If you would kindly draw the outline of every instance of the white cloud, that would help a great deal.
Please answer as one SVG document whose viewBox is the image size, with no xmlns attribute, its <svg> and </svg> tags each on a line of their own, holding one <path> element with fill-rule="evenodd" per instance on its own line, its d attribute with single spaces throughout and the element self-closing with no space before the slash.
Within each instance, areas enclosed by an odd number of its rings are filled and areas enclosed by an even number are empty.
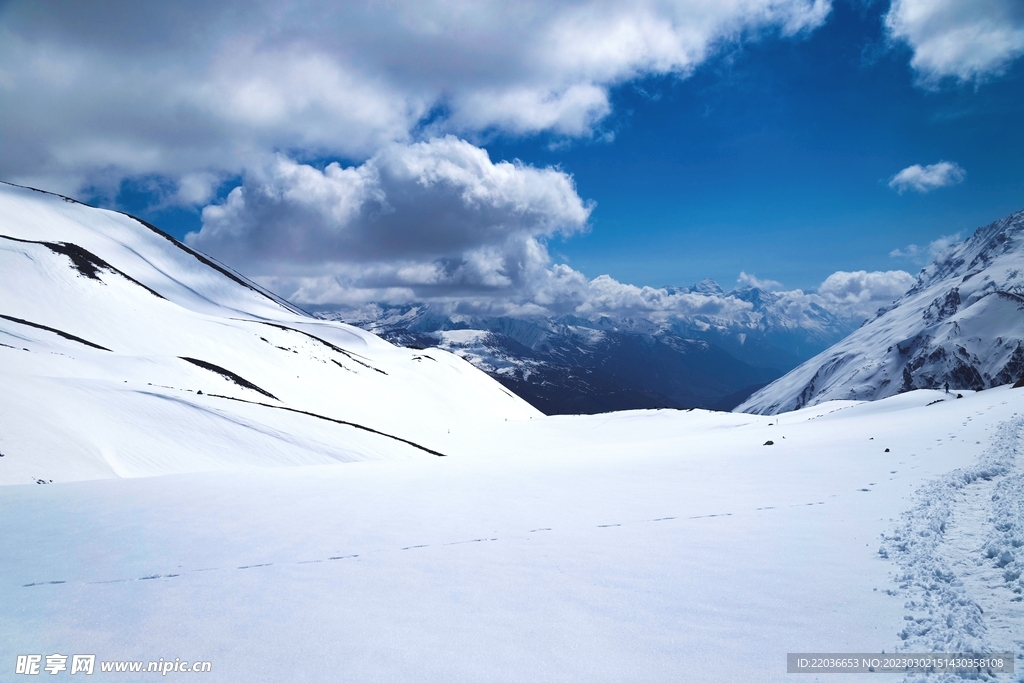
<svg viewBox="0 0 1024 683">
<path fill-rule="evenodd" d="M 612 110 L 609 92 L 617 85 L 655 74 L 685 77 L 712 55 L 750 36 L 791 36 L 820 27 L 831 9 L 830 0 L 647 0 L 626 4 L 598 0 L 481 2 L 336 3 L 325 0 L 283 0 L 69 3 L 46 0 L 16 0 L 0 5 L 0 105 L 6 114 L 0 130 L 0 175 L 72 194 L 84 186 L 115 189 L 123 178 L 156 176 L 167 190 L 166 200 L 204 208 L 202 229 L 189 242 L 226 260 L 299 303 L 442 301 L 489 312 L 555 314 L 565 313 L 740 318 L 751 315 L 752 304 L 736 297 L 624 284 L 606 275 L 590 278 L 564 264 L 553 264 L 546 241 L 586 230 L 591 207 L 577 193 L 571 177 L 558 169 L 492 161 L 483 150 L 449 133 L 472 139 L 492 131 L 524 136 L 547 131 L 565 137 L 608 136 L 599 127 Z M 903 280 L 892 274 L 835 274 L 816 292 L 784 291 L 781 284 L 742 273 L 740 284 L 770 289 L 796 320 L 818 305 L 854 317 L 890 295 Z M 919 31 L 911 3 L 895 1 L 889 30 L 915 48 L 915 67 L 925 70 L 931 33 Z M 222 202 L 209 204 L 217 187 L 231 176 L 244 179 Z M 317 169 L 301 159 L 350 159 Z"/>
<path fill-rule="evenodd" d="M 753 312 L 754 306 L 743 298 L 743 291 L 714 294 L 625 285 L 605 275 L 588 282 L 585 287 L 578 286 L 574 292 L 576 307 L 573 312 L 581 314 L 604 314 L 612 316 L 636 315 L 659 319 L 699 316 L 708 319 L 717 319 L 756 324 L 760 316 Z M 897 271 L 853 272 L 837 271 L 826 278 L 815 291 L 807 292 L 800 289 L 783 290 L 781 284 L 771 280 L 751 282 L 749 278 L 741 284 L 771 292 L 772 305 L 777 312 L 787 317 L 793 325 L 813 326 L 819 315 L 818 308 L 844 319 L 858 321 L 865 319 L 904 294 L 915 283 L 915 278 L 904 271 Z M 770 291 L 759 285 L 770 285 Z"/>
<path fill-rule="evenodd" d="M 771 33 L 787 36 L 820 27 L 830 10 L 830 0 L 645 0 L 626 5 L 595 0 L 554 3 L 532 0 L 510 4 L 496 0 L 466 3 L 441 0 L 395 3 L 339 3 L 326 0 L 230 0 L 214 3 L 183 0 L 173 3 L 111 2 L 69 5 L 55 0 L 17 0 L 0 4 L 0 106 L 5 112 L 0 134 L 0 176 L 15 180 L 39 180 L 51 187 L 99 185 L 114 189 L 122 178 L 156 174 L 182 184 L 170 194 L 186 203 L 205 196 L 195 181 L 198 173 L 230 178 L 264 165 L 267 155 L 282 151 L 303 158 L 367 159 L 389 144 L 413 142 L 428 119 L 431 136 L 453 133 L 468 137 L 494 129 L 513 134 L 601 135 L 599 124 L 611 111 L 609 88 L 646 75 L 686 75 L 711 54 L 747 36 Z"/>
<path fill-rule="evenodd" d="M 1024 5 L 1018 0 L 894 0 L 884 22 L 893 38 L 907 43 L 913 51 L 911 63 L 924 85 L 930 86 L 947 77 L 963 81 L 977 81 L 1000 74 L 1011 62 L 1024 53 Z"/>
<path fill-rule="evenodd" d="M 736 281 L 743 286 L 753 287 L 769 291 L 774 291 L 782 288 L 783 284 L 775 280 L 765 279 L 760 279 L 751 274 L 742 271 Z"/>
<path fill-rule="evenodd" d="M 186 174 L 180 178 L 175 199 L 181 204 L 190 205 L 201 205 L 209 202 L 215 195 L 217 187 L 222 179 L 212 173 L 198 172 Z"/>
<path fill-rule="evenodd" d="M 585 136 L 611 111 L 607 88 L 590 83 L 580 83 L 556 90 L 545 87 L 525 87 L 475 91 L 461 95 L 452 102 L 456 105 L 450 124 L 463 131 L 484 129 L 493 126 L 518 134 L 528 134 L 548 130 L 568 136 Z"/>
<path fill-rule="evenodd" d="M 962 182 L 966 176 L 966 171 L 954 162 L 942 161 L 923 167 L 919 163 L 905 168 L 891 178 L 888 185 L 902 194 L 909 190 L 925 193 Z"/>
<path fill-rule="evenodd" d="M 619 282 L 607 275 L 602 275 L 587 282 L 585 286 L 574 292 L 576 299 L 572 301 L 573 307 L 570 312 L 582 315 L 607 315 L 615 317 L 640 316 L 656 319 L 702 315 L 736 319 L 752 309 L 752 304 L 733 297 L 712 296 L 684 291 L 674 291 L 664 288 L 640 287 Z"/>
<path fill-rule="evenodd" d="M 829 276 L 819 287 L 817 293 L 821 298 L 823 306 L 835 312 L 841 312 L 851 318 L 859 317 L 866 318 L 881 307 L 890 304 L 904 294 L 915 283 L 915 278 L 903 270 L 866 272 L 862 270 L 852 272 L 838 271 Z"/>
<path fill-rule="evenodd" d="M 556 168 L 541 169 L 517 163 L 491 162 L 486 151 L 449 135 L 421 143 L 389 145 L 361 165 L 344 168 L 335 162 L 321 170 L 281 156 L 246 176 L 244 184 L 232 190 L 224 202 L 203 209 L 203 228 L 185 238 L 190 244 L 256 275 L 275 278 L 285 293 L 308 302 L 335 295 L 342 285 L 369 291 L 394 290 L 428 296 L 507 289 L 521 290 L 525 281 L 547 266 L 550 260 L 543 241 L 555 235 L 568 236 L 585 230 L 592 207 L 578 196 L 571 177 Z"/>
<path fill-rule="evenodd" d="M 245 177 L 244 184 L 232 190 L 225 201 L 203 209 L 203 229 L 186 237 L 189 243 L 252 274 L 260 283 L 301 304 L 427 303 L 483 314 L 538 315 L 633 316 L 658 320 L 693 318 L 757 325 L 761 315 L 745 294 L 720 294 L 713 286 L 699 290 L 634 286 L 605 275 L 589 278 L 565 264 L 553 263 L 545 242 L 556 235 L 570 236 L 586 230 L 591 207 L 578 196 L 571 177 L 559 170 L 492 161 L 484 150 L 451 136 L 418 143 L 389 145 L 361 165 L 344 167 L 334 163 L 321 170 L 280 155 Z M 862 272 L 832 274 L 816 292 L 785 291 L 781 283 L 742 272 L 737 279 L 743 289 L 760 288 L 793 325 L 815 325 L 823 308 L 845 319 L 863 318 L 901 294 L 914 280 L 904 272 L 870 273 Z"/>
<path fill-rule="evenodd" d="M 300 304 L 355 306 L 370 303 L 427 303 L 442 311 L 487 315 L 542 316 L 578 315 L 590 317 L 635 318 L 662 321 L 697 318 L 707 321 L 758 326 L 762 317 L 744 291 L 750 283 L 736 292 L 719 293 L 630 285 L 606 275 L 591 278 L 565 264 L 554 264 L 542 240 L 521 234 L 503 244 L 472 249 L 450 259 L 359 263 L 338 261 L 300 272 L 287 272 L 257 277 L 258 282 Z M 778 283 L 767 281 L 778 288 L 760 297 L 792 326 L 810 328 L 821 325 L 823 311 L 856 324 L 901 296 L 916 280 L 904 271 L 868 272 L 839 272 L 831 274 L 815 291 L 783 290 Z"/>
<path fill-rule="evenodd" d="M 929 262 L 933 261 L 936 257 L 950 246 L 961 241 L 961 233 L 958 232 L 954 234 L 941 236 L 931 242 L 925 247 L 921 247 L 915 244 L 910 244 L 903 248 L 898 248 L 891 251 L 889 256 L 895 258 L 904 258 L 911 259 L 920 263 Z"/>
<path fill-rule="evenodd" d="M 889 254 L 890 257 L 895 258 L 904 258 L 917 259 L 924 251 L 922 248 L 915 244 L 910 244 L 905 247 L 893 249 Z"/>
</svg>

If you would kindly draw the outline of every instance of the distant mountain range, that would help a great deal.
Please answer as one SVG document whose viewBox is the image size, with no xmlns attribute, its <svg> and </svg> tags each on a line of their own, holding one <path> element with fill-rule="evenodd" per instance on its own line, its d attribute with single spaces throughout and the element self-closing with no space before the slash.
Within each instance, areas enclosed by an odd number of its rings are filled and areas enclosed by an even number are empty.
<svg viewBox="0 0 1024 683">
<path fill-rule="evenodd" d="M 709 278 L 689 288 L 667 288 L 668 293 L 690 292 L 705 304 L 698 308 L 714 312 L 656 320 L 641 317 L 575 316 L 521 318 L 450 314 L 426 304 L 394 306 L 376 304 L 352 309 L 324 307 L 315 310 L 318 316 L 359 326 L 399 345 L 422 348 L 438 347 L 460 355 L 547 414 L 593 413 L 629 409 L 662 407 L 732 409 L 755 391 L 844 336 L 856 326 L 854 321 L 842 319 L 813 303 L 795 312 L 782 304 L 778 295 L 753 286 L 726 292 Z"/>
<path fill-rule="evenodd" d="M 915 389 L 981 390 L 1017 381 L 1024 373 L 1024 210 L 981 228 L 966 241 L 949 247 L 918 275 L 917 282 L 906 294 L 839 343 L 811 359 L 750 397 L 737 410 L 771 415 L 835 399 L 874 400 Z"/>
</svg>

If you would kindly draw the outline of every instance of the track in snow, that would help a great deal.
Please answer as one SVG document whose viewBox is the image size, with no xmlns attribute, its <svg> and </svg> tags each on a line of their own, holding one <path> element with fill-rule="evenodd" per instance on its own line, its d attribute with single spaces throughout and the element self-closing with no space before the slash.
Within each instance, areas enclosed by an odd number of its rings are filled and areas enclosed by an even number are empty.
<svg viewBox="0 0 1024 683">
<path fill-rule="evenodd" d="M 1024 442 L 1024 418 L 1018 417 L 1000 424 L 990 445 L 974 466 L 958 469 L 919 490 L 917 506 L 904 513 L 901 525 L 890 535 L 884 537 L 879 553 L 896 561 L 901 571 L 895 578 L 900 587 L 891 593 L 907 598 L 905 628 L 900 632 L 901 650 L 909 652 L 1015 652 L 1018 657 L 1014 681 L 1024 681 L 1024 559 L 1024 465 L 1017 457 Z M 928 681 L 960 681 L 960 676 L 927 677 Z M 908 681 L 926 680 L 924 676 L 909 676 Z"/>
</svg>

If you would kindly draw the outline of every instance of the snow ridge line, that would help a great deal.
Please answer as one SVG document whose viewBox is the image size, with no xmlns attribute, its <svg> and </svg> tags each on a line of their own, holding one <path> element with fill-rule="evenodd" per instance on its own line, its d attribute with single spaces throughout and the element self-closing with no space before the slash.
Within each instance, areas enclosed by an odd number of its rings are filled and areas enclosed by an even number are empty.
<svg viewBox="0 0 1024 683">
<path fill-rule="evenodd" d="M 1024 492 L 1024 475 L 1013 473 L 1024 436 L 1024 417 L 1015 417 L 999 425 L 991 443 L 974 465 L 954 470 L 917 490 L 917 505 L 902 514 L 902 521 L 890 535 L 883 534 L 879 556 L 896 561 L 901 571 L 894 577 L 900 588 L 886 593 L 907 596 L 906 627 L 898 634 L 902 641 L 898 650 L 925 652 L 991 652 L 983 608 L 945 560 L 941 549 L 948 527 L 955 517 L 955 508 L 967 487 L 1002 477 L 992 497 L 994 505 L 987 520 L 985 555 L 988 562 L 1007 568 L 1004 578 L 1017 596 L 1024 592 L 1020 571 L 1024 565 L 1024 547 L 1024 503 L 1020 497 Z M 929 683 L 963 680 L 958 676 L 929 677 Z M 1019 670 L 1014 680 L 1024 680 Z M 924 680 L 912 675 L 907 681 Z M 983 674 L 979 680 L 991 680 Z"/>
<path fill-rule="evenodd" d="M 425 452 L 440 457 L 446 457 L 446 454 L 440 452 L 421 445 L 410 440 L 390 434 L 356 423 L 329 417 L 315 413 L 285 406 L 277 406 L 235 397 L 210 393 L 208 396 L 251 404 L 273 409 L 282 410 L 305 415 L 334 423 L 352 427 L 364 431 L 388 438 L 408 445 Z"/>
<path fill-rule="evenodd" d="M 61 330 L 8 315 L 0 314 L 0 318 L 16 323 L 50 332 L 69 340 L 100 350 L 111 352 L 111 350 L 107 348 L 94 343 Z"/>
<path fill-rule="evenodd" d="M 128 275 L 91 252 L 76 244 L 67 242 L 50 242 L 22 239 L 0 234 L 0 239 L 27 244 L 40 245 L 45 247 L 55 254 L 66 256 L 81 276 L 104 283 L 98 275 L 99 271 L 107 271 L 119 276 L 144 289 L 156 297 L 166 300 L 166 298 L 154 290 Z"/>
<path fill-rule="evenodd" d="M 292 313 L 296 313 L 308 316 L 309 314 L 296 306 L 245 278 L 231 269 L 181 242 L 159 228 L 133 215 L 122 212 L 116 212 L 133 220 L 165 239 L 177 248 L 190 255 L 204 265 L 220 273 L 237 284 L 262 296 Z M 75 201 L 67 198 L 63 198 L 67 201 Z"/>
<path fill-rule="evenodd" d="M 277 397 L 242 377 L 231 371 L 204 360 L 188 357 L 178 357 L 181 359 L 196 366 L 215 373 L 234 383 L 239 386 L 253 390 L 265 396 L 274 400 L 279 400 Z"/>
<path fill-rule="evenodd" d="M 309 313 L 288 301 L 267 290 L 226 266 L 190 247 L 159 228 L 133 215 L 123 212 L 113 211 L 135 221 L 165 239 L 179 249 L 192 256 L 204 265 L 218 272 L 236 283 L 265 297 L 290 312 L 312 317 Z M 58 197 L 66 202 L 79 205 L 99 211 L 104 210 L 73 198 L 53 192 L 0 180 L 0 184 L 28 190 L 42 194 Z"/>
<path fill-rule="evenodd" d="M 313 334 L 277 323 L 261 320 L 253 320 L 242 318 L 232 318 L 232 320 L 236 320 L 248 322 L 253 322 L 274 327 L 283 330 L 296 333 L 310 338 L 332 350 L 345 356 L 351 360 L 369 369 L 372 369 L 382 374 L 387 375 L 388 373 L 380 369 L 359 360 L 356 356 L 369 360 L 369 358 L 344 349 Z"/>
</svg>

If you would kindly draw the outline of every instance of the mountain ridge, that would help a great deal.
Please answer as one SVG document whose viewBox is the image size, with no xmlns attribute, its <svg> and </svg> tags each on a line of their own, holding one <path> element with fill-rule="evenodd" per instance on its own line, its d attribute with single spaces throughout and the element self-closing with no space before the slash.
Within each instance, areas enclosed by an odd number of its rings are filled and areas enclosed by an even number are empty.
<svg viewBox="0 0 1024 683">
<path fill-rule="evenodd" d="M 688 293 L 696 296 L 695 314 L 655 317 L 568 314 L 561 316 L 492 316 L 452 312 L 430 304 L 369 304 L 358 307 L 312 306 L 317 317 L 348 322 L 403 346 L 444 348 L 466 359 L 548 414 L 590 413 L 641 408 L 694 408 L 731 409 L 754 391 L 853 329 L 854 324 L 813 303 L 793 312 L 778 294 L 750 286 L 726 292 L 709 277 L 687 288 L 665 288 L 669 294 Z"/>
<path fill-rule="evenodd" d="M 873 400 L 916 389 L 980 390 L 1015 382 L 1024 374 L 1024 209 L 977 229 L 970 238 L 948 247 L 920 272 L 915 283 L 905 295 L 879 312 L 846 338 L 750 397 L 735 410 L 767 414 L 788 411 L 834 399 Z"/>
</svg>

